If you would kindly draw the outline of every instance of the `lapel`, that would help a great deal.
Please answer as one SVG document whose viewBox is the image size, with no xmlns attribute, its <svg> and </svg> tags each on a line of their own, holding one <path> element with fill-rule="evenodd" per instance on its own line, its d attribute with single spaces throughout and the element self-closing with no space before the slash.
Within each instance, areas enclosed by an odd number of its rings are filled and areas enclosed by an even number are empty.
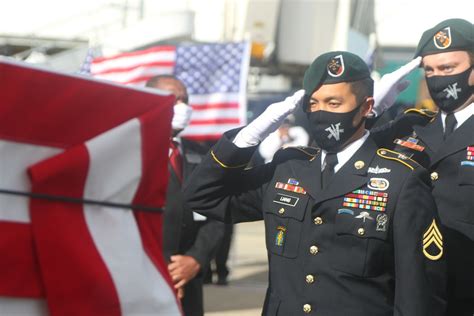
<svg viewBox="0 0 474 316">
<path fill-rule="evenodd" d="M 342 168 L 333 176 L 326 190 L 321 191 L 320 195 L 316 197 L 315 204 L 319 203 L 332 198 L 343 195 L 356 189 L 368 182 L 367 171 L 376 153 L 377 147 L 374 140 L 369 135 L 369 137 L 359 150 L 354 153 L 350 160 L 346 162 Z M 355 168 L 355 163 L 361 160 L 365 165 L 359 169 Z"/>
<path fill-rule="evenodd" d="M 299 185 L 304 188 L 307 193 L 314 199 L 320 195 L 321 187 L 321 151 L 311 160 L 294 160 L 290 161 L 291 172 L 300 183 Z"/>
<path fill-rule="evenodd" d="M 468 146 L 473 144 L 474 140 L 474 116 L 472 116 L 466 121 L 449 136 L 446 140 L 441 148 L 435 153 L 431 163 L 432 166 L 441 160 L 450 155 Z"/>
<path fill-rule="evenodd" d="M 437 152 L 442 145 L 443 141 L 443 129 L 441 116 L 441 112 L 439 112 L 433 121 L 423 126 L 418 125 L 414 126 L 414 129 L 418 138 L 422 140 L 431 150 L 431 152 Z"/>
</svg>

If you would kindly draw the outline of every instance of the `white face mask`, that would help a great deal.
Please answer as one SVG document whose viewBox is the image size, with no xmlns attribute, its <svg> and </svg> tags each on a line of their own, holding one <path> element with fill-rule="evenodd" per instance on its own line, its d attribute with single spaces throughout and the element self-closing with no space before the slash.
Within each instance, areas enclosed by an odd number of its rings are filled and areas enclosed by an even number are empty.
<svg viewBox="0 0 474 316">
<path fill-rule="evenodd" d="M 192 111 L 192 107 L 185 103 L 181 102 L 180 102 L 175 105 L 174 105 L 173 109 L 174 113 L 172 121 L 172 129 L 175 130 L 183 130 L 188 125 L 191 118 Z"/>
</svg>

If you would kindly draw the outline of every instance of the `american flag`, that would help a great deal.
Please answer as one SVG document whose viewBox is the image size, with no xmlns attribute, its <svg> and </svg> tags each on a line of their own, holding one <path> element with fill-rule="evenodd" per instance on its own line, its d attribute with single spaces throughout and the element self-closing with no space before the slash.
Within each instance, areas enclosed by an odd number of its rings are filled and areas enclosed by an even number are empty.
<svg viewBox="0 0 474 316">
<path fill-rule="evenodd" d="M 161 250 L 161 213 L 158 209 L 164 205 L 167 182 L 166 176 L 173 98 L 156 92 L 120 86 L 93 79 L 47 71 L 16 62 L 0 60 L 0 90 L 2 97 L 0 107 L 0 315 L 26 315 L 30 316 L 59 315 L 121 316 L 150 315 L 182 315 Z M 155 212 L 143 212 L 145 208 L 154 208 Z"/>
<path fill-rule="evenodd" d="M 239 43 L 203 44 L 192 44 L 173 46 L 158 46 L 146 50 L 119 54 L 114 56 L 93 59 L 91 67 L 91 74 L 95 77 L 129 85 L 144 85 L 149 78 L 160 74 L 173 74 L 183 81 L 187 87 L 193 112 L 190 124 L 180 135 L 188 138 L 198 140 L 211 140 L 219 138 L 226 131 L 246 124 L 246 84 L 250 57 L 249 45 L 246 41 Z"/>
</svg>

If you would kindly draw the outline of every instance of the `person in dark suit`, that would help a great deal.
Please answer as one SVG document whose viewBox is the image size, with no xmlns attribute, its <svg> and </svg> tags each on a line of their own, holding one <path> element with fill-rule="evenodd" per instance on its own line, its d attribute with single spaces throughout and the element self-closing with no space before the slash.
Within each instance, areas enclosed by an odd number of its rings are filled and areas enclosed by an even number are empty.
<svg viewBox="0 0 474 316">
<path fill-rule="evenodd" d="M 191 107 L 187 105 L 188 99 L 186 88 L 178 78 L 170 75 L 162 75 L 151 78 L 145 86 L 171 92 L 176 96 L 176 101 L 172 123 L 172 132 L 173 138 L 170 145 L 169 178 L 164 214 L 163 233 L 163 250 L 165 258 L 169 261 L 168 269 L 177 290 L 185 316 L 198 316 L 203 315 L 203 281 L 204 271 L 217 248 L 218 242 L 223 237 L 224 227 L 222 223 L 206 218 L 183 207 L 183 200 L 182 187 L 183 183 L 189 176 L 192 170 L 201 162 L 202 158 L 208 151 L 207 147 L 198 143 L 178 137 L 179 133 L 188 125 L 191 114 Z"/>
<path fill-rule="evenodd" d="M 474 316 L 474 98 L 473 94 L 474 76 L 473 68 L 474 60 L 474 25 L 463 19 L 448 19 L 424 32 L 419 42 L 415 57 L 422 57 L 422 65 L 431 97 L 439 109 L 438 113 L 432 113 L 411 109 L 390 124 L 373 131 L 379 137 L 393 141 L 392 148 L 417 161 L 428 169 L 431 175 L 432 191 L 445 232 L 448 268 L 448 316 Z"/>
<path fill-rule="evenodd" d="M 282 102 L 272 104 L 256 119 L 244 128 L 227 132 L 194 171 L 184 190 L 186 205 L 209 217 L 232 223 L 264 220 L 266 244 L 269 258 L 269 283 L 262 314 L 269 315 L 394 316 L 423 316 L 444 315 L 445 303 L 445 262 L 443 236 L 439 228 L 436 206 L 428 185 L 429 176 L 426 170 L 410 159 L 396 152 L 378 147 L 376 142 L 365 128 L 365 121 L 373 106 L 373 84 L 368 68 L 361 58 L 351 53 L 338 51 L 320 55 L 306 71 L 302 90 Z M 247 165 L 258 145 L 268 134 L 274 131 L 297 106 L 303 106 L 310 123 L 311 133 L 319 148 L 305 147 L 288 147 L 277 152 L 272 162 L 249 169 Z"/>
</svg>

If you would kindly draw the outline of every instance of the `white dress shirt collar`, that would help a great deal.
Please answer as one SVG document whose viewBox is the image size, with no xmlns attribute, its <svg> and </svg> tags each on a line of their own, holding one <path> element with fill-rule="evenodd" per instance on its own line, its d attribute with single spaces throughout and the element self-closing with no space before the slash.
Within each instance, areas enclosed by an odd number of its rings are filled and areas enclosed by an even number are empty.
<svg viewBox="0 0 474 316">
<path fill-rule="evenodd" d="M 455 118 L 457 123 L 455 127 L 455 131 L 458 128 L 473 115 L 474 115 L 474 103 L 472 103 L 460 111 L 454 113 Z M 442 111 L 441 114 L 442 123 L 443 127 L 443 132 L 445 128 L 445 120 L 447 115 L 448 114 Z"/>
<path fill-rule="evenodd" d="M 334 167 L 334 171 L 337 172 L 341 169 L 346 162 L 350 160 L 350 159 L 357 150 L 364 144 L 368 137 L 369 137 L 370 133 L 367 129 L 364 134 L 361 138 L 360 138 L 353 142 L 344 149 L 341 151 L 337 153 L 337 157 L 338 161 L 337 165 Z M 324 169 L 325 163 L 326 151 L 322 149 L 321 154 L 321 169 Z"/>
</svg>

